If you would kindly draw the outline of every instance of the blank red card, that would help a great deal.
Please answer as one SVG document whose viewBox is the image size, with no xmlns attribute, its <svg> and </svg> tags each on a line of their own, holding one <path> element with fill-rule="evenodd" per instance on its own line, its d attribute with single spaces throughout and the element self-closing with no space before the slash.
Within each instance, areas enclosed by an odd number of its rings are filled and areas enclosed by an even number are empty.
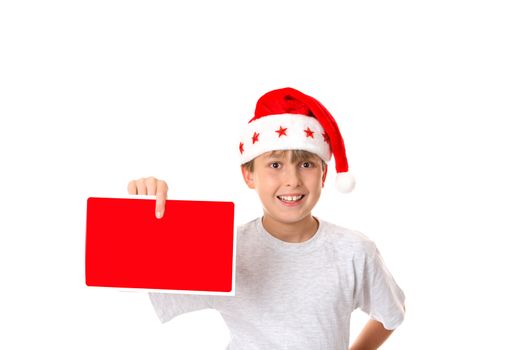
<svg viewBox="0 0 525 350">
<path fill-rule="evenodd" d="M 164 216 L 160 219 L 155 218 L 155 200 L 151 199 L 90 197 L 87 202 L 86 239 L 86 285 L 91 286 L 186 291 L 231 292 L 233 288 L 234 258 L 234 203 L 227 202 L 167 200 Z"/>
</svg>

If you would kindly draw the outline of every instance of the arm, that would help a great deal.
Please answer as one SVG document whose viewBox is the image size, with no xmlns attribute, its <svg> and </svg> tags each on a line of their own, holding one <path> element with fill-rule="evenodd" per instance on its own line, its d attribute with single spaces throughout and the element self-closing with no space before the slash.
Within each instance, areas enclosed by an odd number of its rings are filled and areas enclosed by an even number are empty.
<svg viewBox="0 0 525 350">
<path fill-rule="evenodd" d="M 349 349 L 350 350 L 373 350 L 378 349 L 391 334 L 392 334 L 393 330 L 389 330 L 385 329 L 381 322 L 371 319 L 366 323 L 366 324 L 361 332 L 357 338 Z"/>
</svg>

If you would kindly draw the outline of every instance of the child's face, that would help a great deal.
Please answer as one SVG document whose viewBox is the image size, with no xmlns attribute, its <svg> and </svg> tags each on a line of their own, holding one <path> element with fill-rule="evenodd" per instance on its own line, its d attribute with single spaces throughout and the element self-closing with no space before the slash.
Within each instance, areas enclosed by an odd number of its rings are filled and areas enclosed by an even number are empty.
<svg viewBox="0 0 525 350">
<path fill-rule="evenodd" d="M 314 155 L 305 160 L 292 162 L 292 152 L 288 151 L 281 152 L 268 152 L 256 158 L 254 162 L 253 172 L 243 169 L 243 176 L 247 185 L 257 191 L 263 205 L 265 214 L 280 223 L 289 224 L 297 223 L 311 216 L 311 212 L 319 199 L 323 184 L 324 173 L 321 159 Z"/>
</svg>

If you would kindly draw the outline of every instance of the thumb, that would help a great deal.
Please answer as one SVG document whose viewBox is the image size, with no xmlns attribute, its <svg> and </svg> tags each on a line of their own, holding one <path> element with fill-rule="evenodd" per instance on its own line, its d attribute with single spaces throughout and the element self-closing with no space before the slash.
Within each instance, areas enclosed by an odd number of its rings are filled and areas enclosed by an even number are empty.
<svg viewBox="0 0 525 350">
<path fill-rule="evenodd" d="M 157 219 L 161 219 L 163 217 L 165 210 L 165 204 L 167 197 L 167 189 L 162 186 L 161 187 L 157 188 L 156 199 L 156 205 L 155 212 Z"/>
</svg>

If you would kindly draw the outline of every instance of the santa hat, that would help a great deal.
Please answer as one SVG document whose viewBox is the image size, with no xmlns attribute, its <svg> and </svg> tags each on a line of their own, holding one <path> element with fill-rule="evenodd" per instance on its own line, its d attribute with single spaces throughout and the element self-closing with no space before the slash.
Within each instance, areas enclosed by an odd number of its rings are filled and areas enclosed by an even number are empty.
<svg viewBox="0 0 525 350">
<path fill-rule="evenodd" d="M 239 147 L 241 158 L 241 165 L 268 151 L 281 150 L 305 150 L 317 155 L 326 162 L 330 160 L 333 152 L 337 174 L 336 185 L 340 192 L 351 192 L 355 185 L 355 179 L 348 171 L 348 163 L 344 143 L 338 127 L 333 117 L 323 105 L 314 98 L 292 88 L 282 88 L 265 93 L 257 102 L 254 116 L 244 130 Z"/>
</svg>

